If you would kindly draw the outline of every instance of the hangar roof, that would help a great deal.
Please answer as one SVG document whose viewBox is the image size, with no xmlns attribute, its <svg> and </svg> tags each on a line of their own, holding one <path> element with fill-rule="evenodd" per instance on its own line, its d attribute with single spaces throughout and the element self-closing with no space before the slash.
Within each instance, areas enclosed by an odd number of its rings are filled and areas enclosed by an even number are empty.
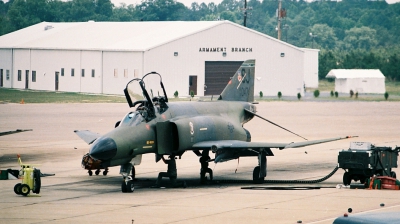
<svg viewBox="0 0 400 224">
<path fill-rule="evenodd" d="M 258 32 L 228 21 L 184 21 L 140 22 L 98 22 L 90 21 L 88 22 L 42 22 L 20 30 L 1 36 L 0 37 L 0 48 L 37 49 L 97 50 L 124 51 L 145 51 L 150 49 L 184 37 L 224 24 L 230 24 L 257 34 L 299 50 L 304 51 L 299 48 Z"/>
<path fill-rule="evenodd" d="M 351 78 L 385 78 L 385 77 L 379 69 L 333 69 L 328 73 L 329 74 L 325 77 L 328 78 L 344 79 Z"/>
</svg>

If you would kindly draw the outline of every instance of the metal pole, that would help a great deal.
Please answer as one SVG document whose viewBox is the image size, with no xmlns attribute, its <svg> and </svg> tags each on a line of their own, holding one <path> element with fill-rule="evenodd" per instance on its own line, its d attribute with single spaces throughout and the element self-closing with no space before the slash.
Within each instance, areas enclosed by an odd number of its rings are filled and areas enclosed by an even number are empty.
<svg viewBox="0 0 400 224">
<path fill-rule="evenodd" d="M 278 23 L 277 27 L 278 35 L 278 40 L 281 40 L 281 4 L 282 4 L 281 0 L 279 0 L 278 9 Z"/>
</svg>

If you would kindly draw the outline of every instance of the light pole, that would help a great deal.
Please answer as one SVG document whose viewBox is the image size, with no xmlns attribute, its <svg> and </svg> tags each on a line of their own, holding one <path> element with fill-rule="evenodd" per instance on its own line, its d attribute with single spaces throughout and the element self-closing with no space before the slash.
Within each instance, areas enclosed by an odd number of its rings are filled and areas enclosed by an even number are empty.
<svg viewBox="0 0 400 224">
<path fill-rule="evenodd" d="M 316 35 L 314 35 L 310 32 L 309 34 L 312 39 L 312 47 L 313 49 L 314 39 L 316 37 L 318 36 Z"/>
<path fill-rule="evenodd" d="M 286 41 L 287 43 L 287 39 L 289 26 L 290 25 L 287 24 L 283 25 L 283 29 L 287 31 L 285 32 L 286 34 Z"/>
</svg>

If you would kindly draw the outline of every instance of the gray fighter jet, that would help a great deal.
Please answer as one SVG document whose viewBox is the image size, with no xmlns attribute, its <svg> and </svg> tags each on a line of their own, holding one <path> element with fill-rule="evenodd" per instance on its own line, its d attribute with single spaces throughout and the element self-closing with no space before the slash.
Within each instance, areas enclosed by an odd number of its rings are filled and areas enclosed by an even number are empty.
<svg viewBox="0 0 400 224">
<path fill-rule="evenodd" d="M 187 151 L 192 151 L 200 157 L 201 167 L 200 179 L 203 183 L 208 172 L 212 180 L 212 170 L 208 168 L 208 163 L 212 161 L 218 163 L 250 156 L 258 158 L 258 165 L 254 167 L 253 178 L 254 183 L 262 183 L 267 174 L 267 156 L 273 156 L 272 148 L 281 149 L 303 147 L 348 138 L 342 137 L 293 143 L 251 142 L 251 134 L 242 126 L 255 116 L 259 117 L 275 125 L 274 123 L 256 114 L 256 107 L 254 103 L 255 60 L 246 60 L 231 79 L 217 100 L 211 101 L 169 102 L 160 74 L 153 72 L 147 74 L 141 78 L 135 78 L 128 83 L 124 91 L 129 106 L 136 109 L 127 114 L 121 121 L 117 123 L 115 129 L 104 135 L 100 135 L 89 131 L 74 131 L 91 146 L 89 152 L 82 158 L 82 166 L 89 170 L 89 175 L 95 169 L 97 175 L 102 168 L 106 170 L 102 173 L 106 176 L 109 166 L 121 166 L 120 173 L 124 176 L 121 186 L 122 192 L 133 192 L 133 182 L 135 175 L 135 166 L 140 165 L 142 154 L 151 153 L 156 155 L 156 162 L 162 159 L 168 166 L 168 173 L 163 172 L 159 174 L 159 179 L 163 177 L 170 177 L 174 185 L 176 184 L 176 168 L 175 157 L 180 157 Z M 165 160 L 162 156 L 169 156 L 170 160 Z M 210 159 L 210 152 L 214 154 L 214 158 Z M 129 176 L 131 170 L 133 175 Z M 158 91 L 153 86 L 158 87 Z"/>
</svg>

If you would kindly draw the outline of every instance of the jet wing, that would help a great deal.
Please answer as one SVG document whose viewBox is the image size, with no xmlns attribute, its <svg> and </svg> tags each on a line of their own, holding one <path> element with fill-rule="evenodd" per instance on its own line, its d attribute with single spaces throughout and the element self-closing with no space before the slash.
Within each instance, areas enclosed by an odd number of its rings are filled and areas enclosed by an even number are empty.
<svg viewBox="0 0 400 224">
<path fill-rule="evenodd" d="M 14 131 L 12 131 L 0 132 L 0 136 L 8 135 L 12 134 L 19 133 L 27 131 L 32 131 L 32 129 L 18 129 Z"/>
<path fill-rule="evenodd" d="M 91 131 L 85 130 L 75 130 L 74 132 L 82 139 L 87 143 L 90 145 L 92 143 L 98 138 L 101 136 L 99 133 L 89 132 Z"/>
<path fill-rule="evenodd" d="M 197 150 L 210 149 L 214 151 L 218 149 L 252 149 L 254 150 L 264 148 L 264 149 L 269 148 L 277 148 L 281 149 L 305 147 L 306 146 L 318 144 L 334 141 L 350 138 L 353 136 L 348 136 L 344 137 L 341 137 L 325 139 L 299 142 L 295 143 L 294 142 L 290 143 L 280 143 L 258 142 L 248 142 L 236 140 L 232 140 L 210 141 L 206 141 L 193 144 L 193 149 Z"/>
</svg>

